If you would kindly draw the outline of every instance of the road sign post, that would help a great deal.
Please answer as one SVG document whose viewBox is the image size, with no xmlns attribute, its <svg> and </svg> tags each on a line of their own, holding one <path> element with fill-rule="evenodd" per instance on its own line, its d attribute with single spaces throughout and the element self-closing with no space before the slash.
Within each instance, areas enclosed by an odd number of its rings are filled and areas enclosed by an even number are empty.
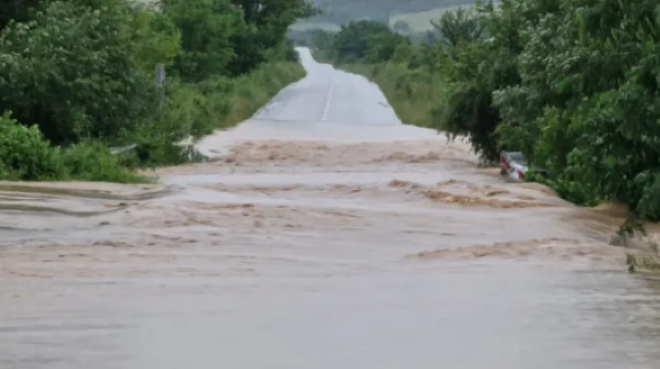
<svg viewBox="0 0 660 369">
<path fill-rule="evenodd" d="M 163 113 L 164 89 L 163 89 L 166 79 L 165 65 L 160 63 L 156 65 L 156 88 L 158 89 L 159 97 L 159 104 L 161 121 L 162 121 Z"/>
<path fill-rule="evenodd" d="M 164 64 L 157 64 L 156 67 L 156 86 L 161 89 L 165 82 L 166 78 L 165 68 Z"/>
</svg>

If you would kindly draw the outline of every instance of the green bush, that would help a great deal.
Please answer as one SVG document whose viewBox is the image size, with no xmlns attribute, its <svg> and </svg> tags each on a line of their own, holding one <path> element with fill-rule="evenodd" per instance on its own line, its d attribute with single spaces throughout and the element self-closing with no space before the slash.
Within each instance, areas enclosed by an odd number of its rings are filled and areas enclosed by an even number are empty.
<svg viewBox="0 0 660 369">
<path fill-rule="evenodd" d="M 399 45 L 400 44 L 409 42 L 406 38 L 392 31 L 387 24 L 374 21 L 363 20 L 361 21 L 351 22 L 347 25 L 343 26 L 339 32 L 331 36 L 326 32 L 316 30 L 311 39 L 315 43 L 315 47 L 319 49 L 334 62 L 340 64 L 363 63 L 361 62 L 373 63 L 386 62 L 390 59 Z"/>
<path fill-rule="evenodd" d="M 153 78 L 140 68 L 135 56 L 140 46 L 133 27 L 133 15 L 126 0 L 105 1 L 95 9 L 75 1 L 52 1 L 29 22 L 11 24 L 3 30 L 0 44 L 0 111 L 11 110 L 18 121 L 36 123 L 44 135 L 55 144 L 73 143 L 90 138 L 106 139 L 115 137 L 123 130 L 132 130 L 134 126 L 146 118 L 153 108 L 154 99 Z"/>
<path fill-rule="evenodd" d="M 232 5 L 229 1 L 215 0 L 163 0 L 163 12 L 172 19 L 181 31 L 182 53 L 175 59 L 174 68 L 178 75 L 186 81 L 200 81 L 212 75 L 227 75 L 230 62 L 236 57 L 231 38 L 245 30 L 246 26 L 241 15 L 240 9 Z"/>
<path fill-rule="evenodd" d="M 36 126 L 28 127 L 20 124 L 11 117 L 9 112 L 0 117 L 0 177 L 4 179 L 17 180 L 77 180 L 123 182 L 140 182 L 146 180 L 134 174 L 127 165 L 119 156 L 112 155 L 106 146 L 99 144 L 78 144 L 70 146 L 64 149 L 51 146 Z"/>
<path fill-rule="evenodd" d="M 38 180 L 59 179 L 65 176 L 65 169 L 58 151 L 51 147 L 49 142 L 45 140 L 36 126 L 27 127 L 20 124 L 6 111 L 0 118 L 0 172 L 3 178 L 17 180 Z"/>
<path fill-rule="evenodd" d="M 147 178 L 135 174 L 128 162 L 121 156 L 112 154 L 106 146 L 98 143 L 81 143 L 73 145 L 61 150 L 61 159 L 66 171 L 66 179 L 74 180 L 130 183 L 149 182 Z"/>
</svg>

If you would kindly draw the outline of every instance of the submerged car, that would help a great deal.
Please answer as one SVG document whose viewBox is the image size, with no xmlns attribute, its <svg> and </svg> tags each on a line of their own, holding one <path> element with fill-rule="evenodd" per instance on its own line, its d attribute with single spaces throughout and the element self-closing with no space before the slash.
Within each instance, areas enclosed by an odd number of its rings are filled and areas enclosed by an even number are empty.
<svg viewBox="0 0 660 369">
<path fill-rule="evenodd" d="M 524 181 L 529 168 L 527 158 L 520 152 L 502 152 L 500 156 L 500 171 L 501 175 L 506 176 L 511 179 L 518 182 Z M 532 170 L 536 173 L 544 175 L 548 175 L 548 171 L 542 168 L 532 166 Z"/>
<path fill-rule="evenodd" d="M 525 174 L 528 170 L 528 165 L 527 160 L 524 155 L 520 152 L 502 152 L 500 158 L 500 173 L 504 176 L 508 177 L 515 181 L 524 181 L 525 178 Z"/>
</svg>

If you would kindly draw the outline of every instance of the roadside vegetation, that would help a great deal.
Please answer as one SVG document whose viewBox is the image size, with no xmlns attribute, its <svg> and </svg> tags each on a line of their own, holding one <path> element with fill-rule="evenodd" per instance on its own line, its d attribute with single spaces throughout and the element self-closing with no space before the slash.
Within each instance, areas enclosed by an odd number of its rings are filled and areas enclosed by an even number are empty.
<svg viewBox="0 0 660 369">
<path fill-rule="evenodd" d="M 258 0 L 164 0 L 157 2 L 137 2 L 129 0 L 11 0 L 0 3 L 0 179 L 17 180 L 78 180 L 136 182 L 149 180 L 133 174 L 140 167 L 182 163 L 197 158 L 189 142 L 219 129 L 229 127 L 247 118 L 283 87 L 305 75 L 291 42 L 286 39 L 288 27 L 299 19 L 314 15 L 318 11 L 303 0 L 277 0 L 261 6 Z M 162 63 L 166 72 L 166 81 L 158 88 L 156 82 L 156 67 Z M 132 146 L 136 148 L 114 156 L 109 147 Z"/>
<path fill-rule="evenodd" d="M 496 163 L 502 150 L 523 151 L 532 167 L 546 168 L 547 174 L 529 173 L 529 180 L 546 183 L 564 198 L 577 204 L 590 206 L 609 201 L 625 205 L 631 213 L 621 231 L 633 231 L 644 222 L 660 219 L 660 57 L 660 6 L 653 0 L 505 0 L 498 4 L 480 3 L 471 8 L 451 9 L 432 23 L 433 30 L 417 42 L 396 32 L 383 22 L 359 21 L 350 23 L 334 34 L 315 29 L 307 36 L 318 58 L 366 75 L 379 84 L 404 122 L 437 129 L 452 137 L 467 137 L 476 153 L 488 162 Z"/>
</svg>

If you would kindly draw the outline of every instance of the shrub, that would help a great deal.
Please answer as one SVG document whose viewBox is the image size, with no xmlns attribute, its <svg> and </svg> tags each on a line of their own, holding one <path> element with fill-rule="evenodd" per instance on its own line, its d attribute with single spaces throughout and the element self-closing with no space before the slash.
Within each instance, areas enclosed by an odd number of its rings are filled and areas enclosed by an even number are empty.
<svg viewBox="0 0 660 369">
<path fill-rule="evenodd" d="M 76 1 L 55 1 L 50 3 L 31 21 L 23 23 L 12 23 L 3 30 L 0 47 L 0 110 L 11 110 L 18 121 L 36 123 L 44 135 L 55 144 L 74 143 L 87 138 L 114 138 L 123 130 L 130 130 L 151 112 L 154 101 L 153 78 L 141 69 L 135 56 L 140 46 L 133 28 L 133 12 L 125 0 L 104 1 L 98 7 L 92 8 Z"/>
<path fill-rule="evenodd" d="M 65 175 L 65 169 L 57 151 L 50 146 L 36 126 L 27 127 L 20 124 L 11 117 L 10 113 L 6 112 L 0 118 L 0 172 L 4 178 L 16 180 L 30 180 L 59 179 Z"/>
<path fill-rule="evenodd" d="M 66 178 L 71 179 L 89 181 L 99 181 L 125 183 L 148 182 L 147 178 L 136 175 L 131 169 L 127 162 L 120 156 L 112 154 L 106 146 L 98 143 L 79 143 L 61 150 L 62 163 L 66 169 Z"/>
<path fill-rule="evenodd" d="M 133 173 L 128 163 L 118 156 L 112 155 L 106 146 L 96 143 L 83 143 L 70 146 L 65 149 L 53 147 L 44 138 L 36 126 L 26 126 L 20 124 L 6 111 L 0 118 L 0 178 L 12 180 L 66 180 L 70 179 L 96 181 L 121 182 L 142 182 L 147 179 L 138 176 Z"/>
</svg>

